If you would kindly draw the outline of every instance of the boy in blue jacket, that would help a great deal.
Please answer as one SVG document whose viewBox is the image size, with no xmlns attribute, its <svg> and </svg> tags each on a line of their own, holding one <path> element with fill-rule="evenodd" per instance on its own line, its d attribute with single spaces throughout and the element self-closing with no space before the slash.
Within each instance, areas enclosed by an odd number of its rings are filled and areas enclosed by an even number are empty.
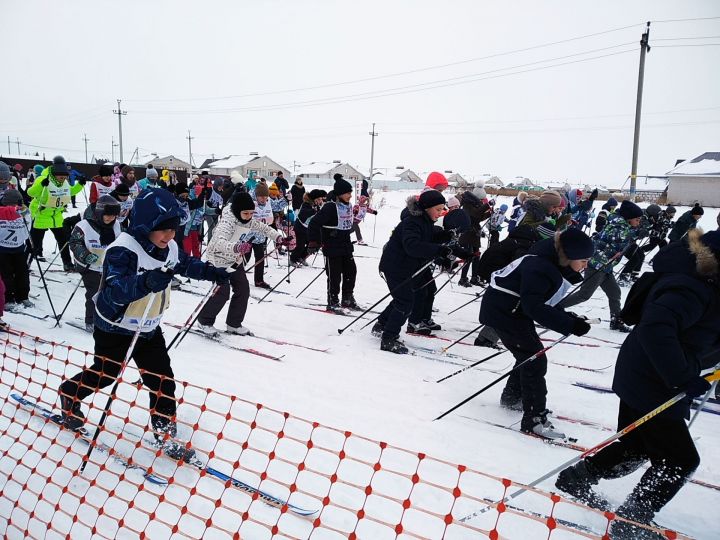
<svg viewBox="0 0 720 540">
<path fill-rule="evenodd" d="M 163 444 L 166 455 L 176 459 L 191 460 L 194 451 L 173 440 L 177 433 L 175 417 L 176 409 L 174 376 L 160 324 L 164 313 L 169 305 L 170 283 L 174 274 L 221 283 L 228 281 L 228 272 L 185 254 L 173 239 L 180 220 L 181 210 L 172 194 L 165 190 L 148 190 L 141 193 L 135 200 L 131 216 L 131 224 L 127 233 L 123 232 L 106 250 L 100 287 L 95 299 L 96 309 L 94 336 L 95 342 L 93 365 L 62 383 L 59 389 L 62 422 L 68 429 L 81 430 L 85 419 L 80 407 L 81 401 L 95 392 L 113 383 L 120 373 L 121 366 L 136 332 L 142 330 L 132 352 L 132 357 L 140 370 L 143 382 L 150 392 L 151 425 L 158 441 L 171 440 Z M 147 306 L 151 300 L 152 304 L 144 319 Z"/>
</svg>

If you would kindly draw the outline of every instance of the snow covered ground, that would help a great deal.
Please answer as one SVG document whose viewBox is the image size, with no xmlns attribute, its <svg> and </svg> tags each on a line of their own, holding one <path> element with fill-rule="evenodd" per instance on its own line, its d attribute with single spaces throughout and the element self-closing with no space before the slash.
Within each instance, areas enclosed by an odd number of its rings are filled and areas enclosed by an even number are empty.
<svg viewBox="0 0 720 540">
<path fill-rule="evenodd" d="M 329 353 L 273 344 L 250 338 L 228 338 L 235 344 L 284 356 L 281 363 L 230 349 L 192 334 L 171 354 L 176 378 L 331 426 L 492 474 L 527 483 L 577 454 L 575 450 L 557 447 L 486 422 L 519 428 L 520 415 L 498 407 L 501 383 L 442 420 L 433 419 L 498 376 L 513 364 L 509 354 L 504 354 L 475 369 L 438 384 L 433 381 L 459 368 L 437 354 L 436 361 L 422 356 L 401 356 L 379 351 L 379 340 L 370 335 L 370 327 L 360 330 L 364 320 L 339 336 L 338 331 L 352 319 L 320 312 L 325 301 L 325 280 L 322 276 L 299 298 L 294 297 L 320 270 L 323 258 L 319 255 L 314 266 L 297 270 L 277 289 L 291 294 L 272 294 L 264 303 L 252 298 L 244 324 L 258 334 L 322 349 L 329 349 Z M 548 404 L 557 416 L 554 424 L 589 448 L 614 432 L 618 398 L 579 387 L 575 382 L 610 387 L 614 363 L 623 335 L 609 330 L 605 321 L 583 338 L 572 337 L 549 352 Z M 369 306 L 388 292 L 377 270 L 382 247 L 396 223 L 409 192 L 376 193 L 375 205 L 383 201 L 378 217 L 368 215 L 361 229 L 370 246 L 355 246 L 358 275 L 355 297 L 359 303 Z M 690 483 L 656 518 L 660 524 L 698 538 L 717 538 L 714 513 L 720 504 L 720 491 Z M 477 326 L 478 302 L 474 302 L 450 316 L 446 313 L 471 299 L 468 294 L 481 289 L 464 289 L 454 284 L 444 288 L 437 298 L 435 320 L 444 326 L 439 336 L 452 340 Z M 713 460 L 720 438 L 717 415 L 703 411 L 692 429 L 702 460 L 695 479 L 720 486 L 720 471 Z M 14 327 L 46 339 L 63 340 L 80 349 L 93 350 L 92 336 L 69 325 L 53 329 L 51 323 L 8 312 L 4 318 Z M 182 325 L 202 297 L 177 291 L 165 321 Z M 618 506 L 642 474 L 638 472 L 622 480 L 603 481 L 598 488 Z M 49 287 L 57 310 L 64 304 L 79 276 L 53 273 Z M 576 308 L 582 314 L 608 319 L 607 301 L 600 291 L 590 301 Z M 270 260 L 265 280 L 273 286 L 286 275 L 286 260 Z M 408 345 L 439 349 L 450 342 L 423 337 L 402 336 Z M 493 351 L 460 343 L 451 352 L 479 360 Z M 69 307 L 64 320 L 82 321 L 83 293 L 81 288 Z M 707 230 L 716 228 L 717 209 L 708 209 L 699 224 Z M 36 300 L 38 313 L 51 313 L 43 292 Z M 210 284 L 193 282 L 186 287 L 205 293 Z M 55 241 L 47 234 L 45 241 L 45 254 L 52 253 Z M 533 496 L 522 495 L 513 503 L 522 508 Z M 513 538 L 536 537 L 528 532 L 514 531 Z M 32 280 L 33 294 L 42 293 L 36 276 Z M 561 420 L 563 416 L 585 421 L 587 425 Z M 224 330 L 224 310 L 215 326 Z M 168 342 L 176 330 L 165 326 Z M 553 479 L 539 486 L 552 491 Z M 542 337 L 552 340 L 559 336 L 550 332 Z M 265 292 L 251 287 L 253 297 Z M 7 450 L 0 434 L 0 451 Z M 440 286 L 447 278 L 443 274 L 437 281 Z M 511 203 L 511 199 L 500 197 L 499 202 Z M 311 311 L 296 304 L 318 308 Z M 687 209 L 678 207 L 678 217 Z M 189 415 L 180 407 L 179 416 Z M 0 477 L 8 471 L 2 467 Z"/>
</svg>

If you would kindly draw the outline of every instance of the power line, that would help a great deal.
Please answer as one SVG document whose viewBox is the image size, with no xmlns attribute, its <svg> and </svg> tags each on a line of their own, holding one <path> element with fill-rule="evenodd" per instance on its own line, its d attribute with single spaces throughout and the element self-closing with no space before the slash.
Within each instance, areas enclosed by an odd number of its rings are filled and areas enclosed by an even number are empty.
<svg viewBox="0 0 720 540">
<path fill-rule="evenodd" d="M 653 48 L 667 48 L 690 47 L 701 47 L 720 46 L 720 43 L 708 43 L 704 44 L 686 44 L 664 45 L 654 45 Z"/>
<path fill-rule="evenodd" d="M 226 96 L 187 98 L 145 99 L 134 99 L 125 101 L 138 102 L 158 102 L 203 101 L 265 96 L 328 88 L 402 76 L 476 62 L 553 46 L 637 27 L 645 23 L 639 23 L 615 28 L 565 39 L 497 53 L 458 61 L 387 74 L 333 83 L 290 89 Z"/>
<path fill-rule="evenodd" d="M 671 19 L 657 20 L 653 20 L 650 22 L 657 23 L 683 22 L 695 21 L 710 20 L 715 20 L 720 19 L 720 16 L 714 16 L 710 17 L 691 18 L 681 19 Z"/>
</svg>

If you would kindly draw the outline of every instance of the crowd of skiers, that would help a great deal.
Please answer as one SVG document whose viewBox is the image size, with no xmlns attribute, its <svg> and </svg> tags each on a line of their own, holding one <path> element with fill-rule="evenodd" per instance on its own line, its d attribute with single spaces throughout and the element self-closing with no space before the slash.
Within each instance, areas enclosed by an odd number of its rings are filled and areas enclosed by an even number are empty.
<svg viewBox="0 0 720 540">
<path fill-rule="evenodd" d="M 509 351 L 516 361 L 500 397 L 501 406 L 521 412 L 520 430 L 548 439 L 565 437 L 553 425 L 547 403 L 547 349 L 540 340 L 537 326 L 565 335 L 583 336 L 592 329 L 587 318 L 566 309 L 588 300 L 599 287 L 608 297 L 611 329 L 628 334 L 619 353 L 613 388 L 620 398 L 619 430 L 683 390 L 687 398 L 606 448 L 562 472 L 556 486 L 596 507 L 608 506 L 592 488 L 601 479 L 627 475 L 649 459 L 652 464 L 617 514 L 646 524 L 671 499 L 700 463 L 685 421 L 690 399 L 705 394 L 710 385 L 700 374 L 720 362 L 720 275 L 720 231 L 694 230 L 704 211 L 698 203 L 674 222 L 675 207 L 652 204 L 643 209 L 631 201 L 610 198 L 595 217 L 596 192 L 546 190 L 534 196 L 520 191 L 511 207 L 490 200 L 482 182 L 446 200 L 447 178 L 433 171 L 420 194 L 410 197 L 382 252 L 379 269 L 392 297 L 372 328 L 382 350 L 400 354 L 410 352 L 399 336 L 407 321 L 407 333 L 428 335 L 442 328 L 433 318 L 436 267 L 459 277 L 459 286 L 484 288 L 478 317 L 482 326 L 474 344 Z M 82 216 L 63 217 L 68 207 L 89 181 L 80 175 L 71 183 L 69 165 L 58 155 L 50 166 L 36 169 L 30 185 L 10 185 L 11 169 L 0 162 L 0 266 L 5 306 L 30 306 L 29 263 L 43 260 L 43 232 L 50 230 L 57 242 L 65 271 L 79 271 L 85 290 L 85 324 L 96 340 L 93 365 L 61 383 L 61 421 L 72 430 L 83 427 L 82 399 L 113 383 L 130 351 L 150 392 L 151 426 L 168 454 L 178 459 L 191 459 L 193 450 L 175 440 L 175 383 L 160 325 L 176 275 L 215 282 L 197 317 L 198 331 L 217 337 L 216 318 L 229 299 L 225 331 L 243 336 L 250 332 L 243 324 L 251 291 L 246 272 L 252 270 L 255 287 L 270 289 L 264 278 L 264 261 L 274 252 L 285 254 L 295 268 L 304 267 L 322 249 L 327 285 L 327 311 L 361 310 L 354 296 L 357 271 L 351 234 L 362 244 L 359 226 L 367 213 L 375 213 L 365 189 L 353 201 L 353 185 L 337 173 L 331 192 L 318 189 L 306 191 L 300 176 L 291 187 L 280 172 L 273 182 L 255 178 L 214 181 L 202 173 L 187 186 L 148 166 L 144 179 L 136 181 L 133 167 L 102 165 L 91 180 L 87 208 Z M 620 521 L 613 530 L 619 538 L 634 538 L 640 532 Z M 656 249 L 651 280 L 640 274 L 646 255 Z M 621 305 L 620 285 L 636 283 L 625 305 Z"/>
</svg>

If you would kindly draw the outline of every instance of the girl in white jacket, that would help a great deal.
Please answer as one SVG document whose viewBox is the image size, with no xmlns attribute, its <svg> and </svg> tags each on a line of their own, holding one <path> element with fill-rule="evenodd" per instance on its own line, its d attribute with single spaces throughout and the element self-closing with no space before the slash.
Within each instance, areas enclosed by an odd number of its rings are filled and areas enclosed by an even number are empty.
<svg viewBox="0 0 720 540">
<path fill-rule="evenodd" d="M 249 298 L 249 284 L 243 266 L 246 262 L 247 254 L 251 252 L 253 239 L 260 235 L 271 238 L 278 245 L 282 244 L 282 234 L 264 223 L 253 219 L 255 204 L 250 195 L 245 192 L 235 191 L 230 204 L 225 207 L 207 249 L 208 259 L 215 266 L 227 268 L 237 263 L 240 268 L 230 274 L 230 284 L 221 285 L 214 295 L 210 298 L 201 311 L 198 318 L 198 329 L 210 335 L 217 335 L 218 331 L 214 327 L 215 319 L 229 298 L 232 286 L 232 294 L 226 320 L 227 333 L 247 335 L 250 331 L 242 326 Z"/>
</svg>

